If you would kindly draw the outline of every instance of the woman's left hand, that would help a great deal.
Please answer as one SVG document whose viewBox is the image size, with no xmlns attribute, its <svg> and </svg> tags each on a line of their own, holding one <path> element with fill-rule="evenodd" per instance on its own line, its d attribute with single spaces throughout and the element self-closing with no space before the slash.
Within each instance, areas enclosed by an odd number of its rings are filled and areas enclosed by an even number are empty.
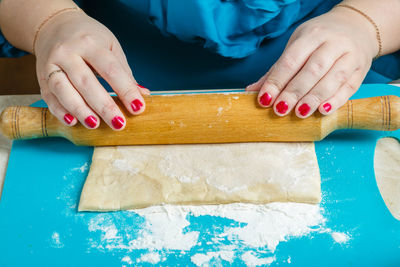
<svg viewBox="0 0 400 267">
<path fill-rule="evenodd" d="M 297 116 L 305 119 L 317 110 L 324 115 L 331 113 L 343 105 L 357 91 L 369 69 L 373 58 L 378 52 L 378 44 L 374 27 L 366 18 L 354 11 L 341 7 L 337 7 L 329 12 L 306 22 L 299 26 L 292 35 L 282 55 L 266 74 L 257 82 L 247 87 L 247 91 L 259 91 L 258 99 L 261 106 L 266 107 L 273 106 L 275 113 L 280 116 L 286 115 L 294 109 Z"/>
</svg>

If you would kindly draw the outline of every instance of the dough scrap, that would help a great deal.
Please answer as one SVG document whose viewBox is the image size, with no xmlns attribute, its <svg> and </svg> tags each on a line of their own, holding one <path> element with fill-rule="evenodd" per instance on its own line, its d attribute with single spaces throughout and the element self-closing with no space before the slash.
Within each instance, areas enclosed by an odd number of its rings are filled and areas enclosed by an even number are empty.
<svg viewBox="0 0 400 267">
<path fill-rule="evenodd" d="M 256 203 L 287 202 L 319 203 L 321 199 L 320 178 L 318 164 L 315 152 L 314 143 L 240 143 L 236 144 L 167 145 L 110 147 L 99 147 L 95 149 L 90 170 L 82 192 L 78 211 L 106 211 L 142 208 L 154 205 L 167 204 L 193 205 L 208 204 L 220 204 L 238 202 Z"/>
<path fill-rule="evenodd" d="M 377 184 L 383 199 L 386 205 L 393 216 L 398 220 L 400 220 L 400 143 L 397 139 L 393 138 L 382 138 L 378 140 L 375 151 L 374 160 L 374 167 Z"/>
</svg>

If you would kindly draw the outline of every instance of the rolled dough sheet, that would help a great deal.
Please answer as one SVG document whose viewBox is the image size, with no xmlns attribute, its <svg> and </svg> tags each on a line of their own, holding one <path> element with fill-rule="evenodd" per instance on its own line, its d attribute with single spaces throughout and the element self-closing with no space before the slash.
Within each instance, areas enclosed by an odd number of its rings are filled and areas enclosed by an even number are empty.
<svg viewBox="0 0 400 267">
<path fill-rule="evenodd" d="M 81 195 L 79 211 L 107 211 L 140 208 L 162 204 L 188 204 L 192 205 L 234 203 L 232 202 L 267 203 L 276 201 L 287 202 L 319 203 L 321 198 L 319 169 L 315 152 L 314 143 L 240 143 L 237 144 L 167 145 L 145 146 L 101 147 L 95 148 L 91 167 Z"/>
<path fill-rule="evenodd" d="M 386 205 L 393 216 L 398 220 L 400 220 L 400 144 L 398 140 L 394 138 L 382 138 L 378 140 L 375 151 L 374 160 L 374 167 L 377 184 L 383 199 Z"/>
</svg>

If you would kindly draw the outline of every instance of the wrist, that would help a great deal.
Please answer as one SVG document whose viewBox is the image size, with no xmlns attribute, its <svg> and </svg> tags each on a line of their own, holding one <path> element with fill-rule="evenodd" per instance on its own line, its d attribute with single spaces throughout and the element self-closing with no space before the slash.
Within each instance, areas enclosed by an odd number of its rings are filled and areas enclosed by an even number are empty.
<svg viewBox="0 0 400 267">
<path fill-rule="evenodd" d="M 36 1 L 28 0 L 0 0 L 0 23 L 1 29 L 6 39 L 14 46 L 28 52 L 32 52 L 32 45 L 35 33 L 40 24 L 49 16 L 60 9 L 77 6 L 72 0 L 34 0 Z"/>
<path fill-rule="evenodd" d="M 354 35 L 353 38 L 368 56 L 371 60 L 380 55 L 381 51 L 381 42 L 379 34 L 379 30 L 374 22 L 372 18 L 365 14 L 364 15 L 352 9 L 340 6 L 338 6 L 333 8 L 330 12 L 338 19 L 347 25 L 347 27 L 352 27 Z"/>
<path fill-rule="evenodd" d="M 64 17 L 68 17 L 68 13 L 79 12 L 84 12 L 78 7 L 67 7 L 69 8 L 64 8 L 57 11 L 51 14 L 45 19 L 43 20 L 36 30 L 34 36 L 32 43 L 32 53 L 35 54 L 35 52 L 37 41 L 41 32 L 45 30 L 46 26 L 49 25 L 48 29 L 52 23 L 57 24 L 57 17 L 61 17 L 61 21 L 64 16 L 65 13 L 67 15 Z"/>
</svg>

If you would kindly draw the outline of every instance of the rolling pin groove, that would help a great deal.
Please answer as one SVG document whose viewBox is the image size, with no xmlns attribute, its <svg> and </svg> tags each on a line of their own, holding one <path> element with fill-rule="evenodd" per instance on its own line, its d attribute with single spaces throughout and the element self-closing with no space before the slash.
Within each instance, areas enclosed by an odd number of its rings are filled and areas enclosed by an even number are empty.
<svg viewBox="0 0 400 267">
<path fill-rule="evenodd" d="M 14 134 L 16 139 L 21 139 L 20 131 L 19 126 L 19 116 L 20 106 L 17 106 L 15 109 L 13 124 L 14 124 Z"/>
<path fill-rule="evenodd" d="M 353 105 L 352 101 L 348 101 L 347 104 L 347 127 L 348 129 L 352 129 L 353 127 Z"/>
<path fill-rule="evenodd" d="M 47 128 L 46 121 L 47 113 L 47 109 L 43 108 L 42 109 L 42 118 L 41 122 L 42 132 L 42 136 L 44 137 L 48 137 Z"/>
<path fill-rule="evenodd" d="M 391 107 L 390 98 L 387 96 L 386 96 L 388 104 L 388 125 L 387 130 L 389 131 L 391 128 Z"/>
<path fill-rule="evenodd" d="M 380 98 L 381 106 L 382 122 L 381 128 L 382 130 L 385 129 L 385 122 L 386 118 L 385 113 L 386 100 L 385 98 L 381 96 Z"/>
</svg>

